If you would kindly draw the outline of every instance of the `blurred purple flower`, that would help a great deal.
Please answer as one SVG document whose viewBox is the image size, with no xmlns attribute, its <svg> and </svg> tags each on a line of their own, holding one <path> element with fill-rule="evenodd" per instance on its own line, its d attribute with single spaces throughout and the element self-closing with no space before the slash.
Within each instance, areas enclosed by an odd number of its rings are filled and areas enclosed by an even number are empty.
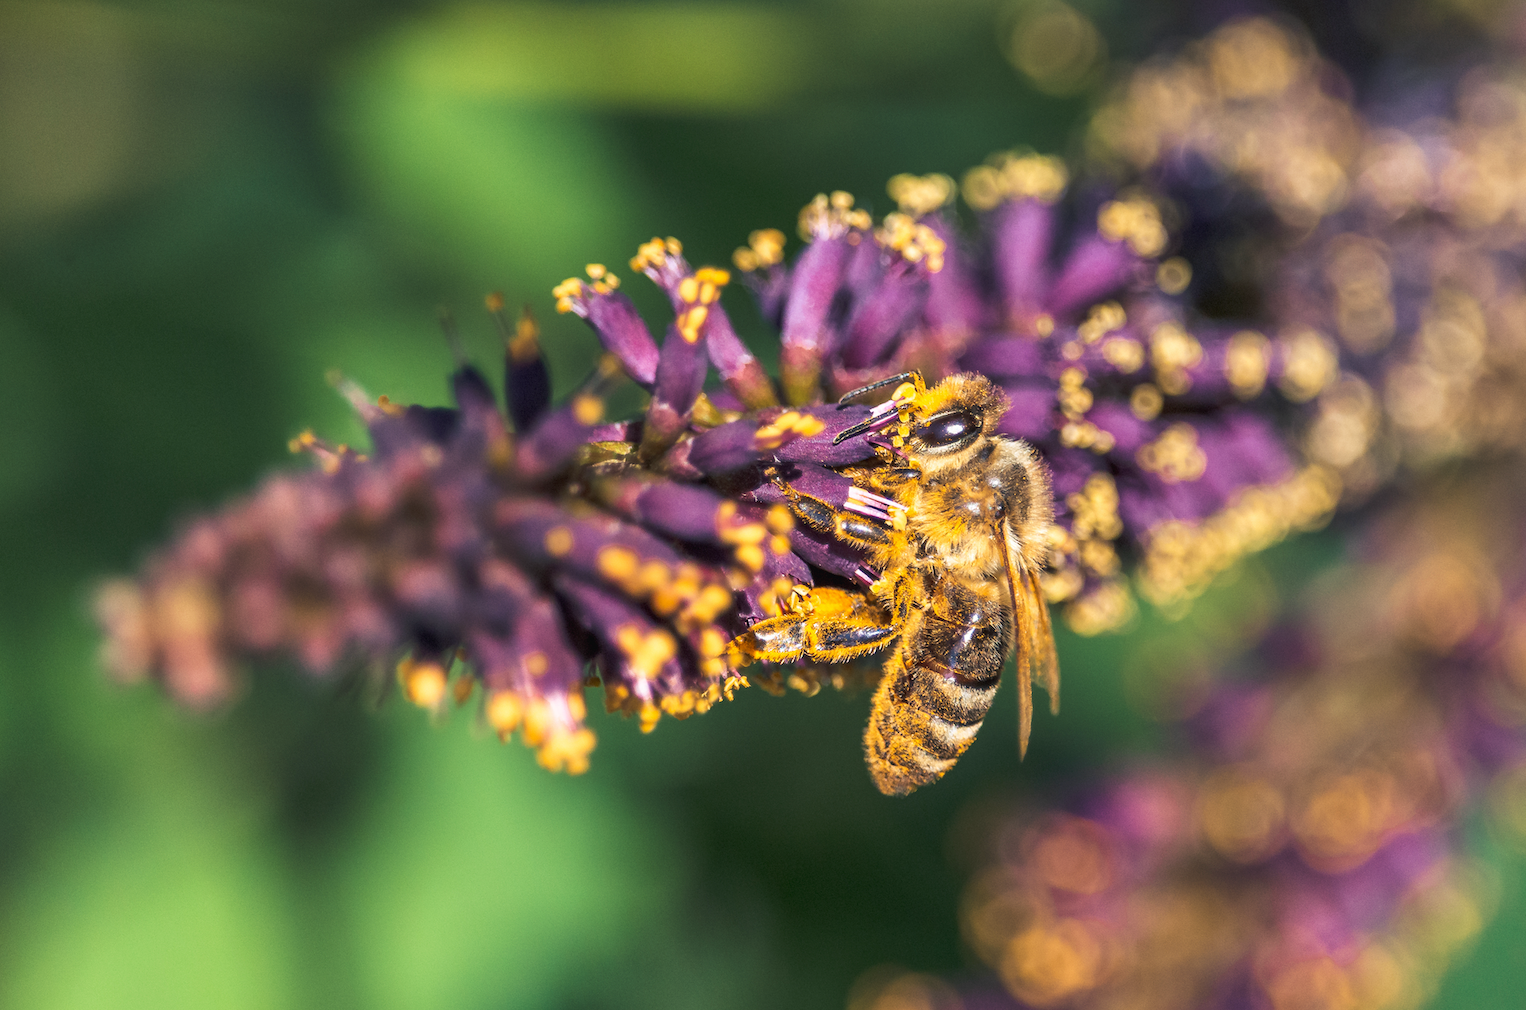
<svg viewBox="0 0 1526 1010">
<path fill-rule="evenodd" d="M 1519 475 L 1502 468 L 1401 501 L 1376 518 L 1344 566 L 1327 575 L 1259 649 L 1258 676 L 1220 684 L 1185 721 L 1191 754 L 1097 783 L 1060 809 L 999 819 L 984 838 L 985 866 L 967 888 L 962 917 L 966 939 L 1020 1006 L 1181 1008 L 1416 1005 L 1433 990 L 1436 978 L 1489 914 L 1492 884 L 1466 853 L 1461 819 L 1487 800 L 1501 840 L 1526 841 L 1526 649 L 1526 530 L 1510 506 L 1523 493 Z"/>
</svg>

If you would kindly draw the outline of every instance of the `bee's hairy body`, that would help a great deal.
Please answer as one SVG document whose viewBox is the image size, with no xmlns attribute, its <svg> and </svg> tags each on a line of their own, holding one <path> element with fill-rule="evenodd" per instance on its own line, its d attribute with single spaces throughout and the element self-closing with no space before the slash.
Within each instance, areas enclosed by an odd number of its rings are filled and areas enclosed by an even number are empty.
<svg viewBox="0 0 1526 1010">
<path fill-rule="evenodd" d="M 1036 582 L 1050 519 L 1048 478 L 1032 447 L 994 432 L 1006 398 L 983 377 L 960 375 L 927 390 L 915 376 L 897 392 L 901 415 L 894 449 L 883 451 L 881 465 L 846 470 L 855 484 L 883 502 L 891 521 L 876 521 L 784 488 L 793 509 L 809 525 L 855 545 L 881 575 L 865 593 L 821 586 L 799 596 L 793 612 L 760 622 L 738 641 L 744 658 L 778 662 L 799 660 L 844 661 L 884 649 L 891 649 L 875 694 L 864 742 L 871 777 L 882 792 L 901 795 L 941 777 L 970 745 L 992 703 L 1007 656 L 1018 649 L 1024 749 L 1031 717 L 1031 672 L 1037 672 L 1057 702 L 1057 678 L 1047 612 Z"/>
</svg>

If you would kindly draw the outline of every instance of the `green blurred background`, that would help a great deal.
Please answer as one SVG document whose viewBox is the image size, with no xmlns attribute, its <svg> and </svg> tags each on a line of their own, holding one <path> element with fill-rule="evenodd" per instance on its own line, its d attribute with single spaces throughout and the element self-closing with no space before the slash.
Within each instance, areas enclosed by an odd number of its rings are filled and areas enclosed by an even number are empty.
<svg viewBox="0 0 1526 1010">
<path fill-rule="evenodd" d="M 865 696 L 769 697 L 759 691 L 643 738 L 633 724 L 595 715 L 600 744 L 586 777 L 548 776 L 522 747 L 500 747 L 461 716 L 440 726 L 404 704 L 380 708 L 287 670 L 262 671 L 232 711 L 207 719 L 181 713 L 150 688 L 114 688 L 99 673 L 86 599 L 94 577 L 130 569 L 188 513 L 212 507 L 287 460 L 285 441 L 303 427 L 353 441 L 359 430 L 324 378 L 334 368 L 395 399 L 441 403 L 450 357 L 433 321 L 440 305 L 454 308 L 471 354 L 492 363 L 497 343 L 478 307 L 489 289 L 538 308 L 562 386 L 581 376 L 593 341 L 577 320 L 551 314 L 550 287 L 591 260 L 619 265 L 652 234 L 680 236 L 694 261 L 722 264 L 753 227 L 791 227 L 799 207 L 818 190 L 843 187 L 883 211 L 885 178 L 898 171 L 959 173 L 993 151 L 1021 144 L 1064 153 L 1109 71 L 1191 25 L 1177 4 L 1099 0 L 1075 5 L 1097 28 L 1071 51 L 1021 54 L 1007 43 L 1023 10 L 987 0 L 838 0 L 828 3 L 474 4 L 340 0 L 0 4 L 0 1008 L 843 1007 L 855 979 L 885 963 L 961 978 L 975 972 L 958 939 L 957 905 L 972 840 L 997 804 L 1063 793 L 1067 783 L 1161 746 L 1151 694 L 1131 680 L 1129 656 L 1180 653 L 1188 675 L 1253 631 L 1275 600 L 1339 550 L 1331 533 L 1284 547 L 1246 568 L 1183 624 L 1146 620 L 1126 638 L 1061 640 L 1068 695 L 1063 719 L 1041 717 L 1026 766 L 1016 765 L 1013 699 L 1004 692 L 983 738 L 945 784 L 898 801 L 874 793 L 858 752 Z M 1523 909 L 1513 862 L 1501 858 L 1508 893 L 1478 952 L 1449 979 L 1440 1006 L 1504 1006 L 1521 971 Z M 766 349 L 765 330 L 740 289 L 728 301 L 746 334 Z M 660 297 L 628 281 L 636 301 L 661 319 Z"/>
</svg>

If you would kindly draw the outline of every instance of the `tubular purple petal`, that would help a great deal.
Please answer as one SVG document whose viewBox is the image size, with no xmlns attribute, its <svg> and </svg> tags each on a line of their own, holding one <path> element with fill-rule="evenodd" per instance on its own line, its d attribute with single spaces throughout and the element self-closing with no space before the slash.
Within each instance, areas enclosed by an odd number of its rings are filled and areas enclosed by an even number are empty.
<svg viewBox="0 0 1526 1010">
<path fill-rule="evenodd" d="M 1049 287 L 1049 259 L 1054 242 L 1055 208 L 1034 198 L 1003 202 L 990 215 L 989 222 L 992 247 L 992 262 L 1004 310 L 1004 318 L 1021 331 L 1027 331 L 1038 316 L 1055 308 L 1046 297 Z"/>
<path fill-rule="evenodd" d="M 781 377 L 786 401 L 792 404 L 807 404 L 817 397 L 823 357 L 835 338 L 830 313 L 843 282 L 846 263 L 852 248 L 846 238 L 821 238 L 809 243 L 792 269 L 790 293 L 784 309 L 781 333 Z"/>
<path fill-rule="evenodd" d="M 1093 235 L 1083 239 L 1068 257 L 1049 294 L 1047 308 L 1056 317 L 1067 317 L 1091 302 L 1145 276 L 1146 264 L 1133 254 L 1125 243 L 1109 241 Z"/>
</svg>

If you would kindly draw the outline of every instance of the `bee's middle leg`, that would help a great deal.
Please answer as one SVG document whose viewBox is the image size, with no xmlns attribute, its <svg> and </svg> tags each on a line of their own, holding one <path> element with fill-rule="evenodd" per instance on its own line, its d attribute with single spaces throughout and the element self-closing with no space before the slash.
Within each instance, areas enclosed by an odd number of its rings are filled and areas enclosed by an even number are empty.
<svg viewBox="0 0 1526 1010">
<path fill-rule="evenodd" d="M 822 533 L 830 534 L 847 543 L 865 550 L 886 549 L 894 544 L 894 535 L 886 526 L 812 496 L 803 493 L 780 480 L 777 485 L 785 495 L 792 512 L 808 526 Z"/>
<path fill-rule="evenodd" d="M 861 594 L 824 587 L 811 590 L 797 605 L 795 612 L 764 620 L 756 624 L 732 644 L 739 661 L 792 662 L 804 659 L 829 662 L 844 662 L 885 648 L 899 636 L 899 629 L 889 623 L 887 615 Z"/>
</svg>

